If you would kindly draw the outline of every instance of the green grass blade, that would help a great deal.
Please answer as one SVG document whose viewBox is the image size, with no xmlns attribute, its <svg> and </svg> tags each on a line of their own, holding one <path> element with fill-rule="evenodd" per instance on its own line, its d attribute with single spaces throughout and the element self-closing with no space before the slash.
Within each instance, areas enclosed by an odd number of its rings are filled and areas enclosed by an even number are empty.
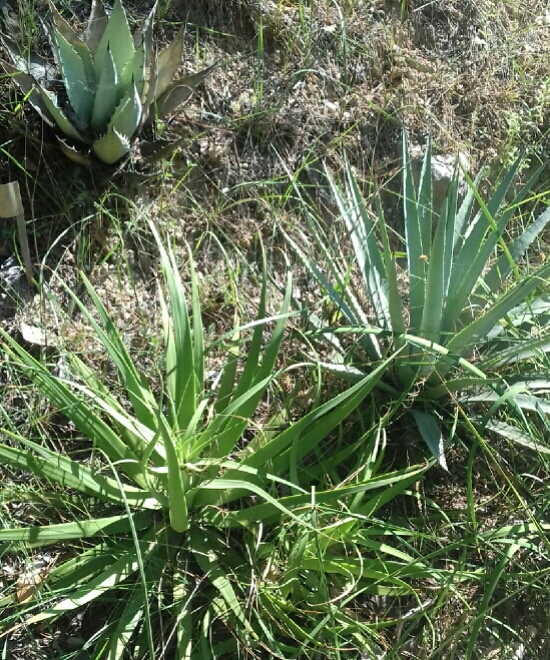
<svg viewBox="0 0 550 660">
<path fill-rule="evenodd" d="M 529 294 L 542 285 L 550 274 L 550 264 L 541 267 L 532 274 L 525 277 L 520 283 L 504 294 L 484 313 L 452 337 L 447 344 L 448 350 L 456 354 L 461 354 L 467 347 L 472 345 L 487 335 L 494 326 L 512 309 L 527 298 Z"/>
<path fill-rule="evenodd" d="M 403 162 L 403 194 L 405 235 L 409 280 L 409 305 L 410 315 L 409 328 L 412 333 L 418 331 L 421 325 L 425 301 L 426 269 L 425 257 L 429 258 L 429 243 L 424 245 L 421 223 L 426 214 L 425 210 L 421 209 L 417 200 L 412 169 L 405 132 L 404 131 L 402 152 Z M 429 155 L 427 151 L 424 165 L 426 166 Z M 431 214 L 430 216 L 430 232 L 431 230 Z M 430 209 L 432 204 L 430 199 Z"/>
<path fill-rule="evenodd" d="M 369 321 L 359 302 L 353 294 L 345 276 L 339 271 L 335 261 L 321 241 L 315 243 L 328 266 L 334 279 L 334 284 L 330 281 L 315 263 L 305 253 L 298 244 L 286 234 L 286 239 L 302 263 L 307 272 L 314 277 L 335 306 L 343 315 L 350 325 L 370 327 Z M 375 336 L 366 334 L 363 339 L 365 349 L 370 359 L 377 360 L 381 358 L 382 352 Z M 303 241 L 306 245 L 309 239 L 303 234 Z"/>
<path fill-rule="evenodd" d="M 46 608 L 27 619 L 26 624 L 30 625 L 50 619 L 54 619 L 64 614 L 89 603 L 98 598 L 105 596 L 106 592 L 116 588 L 131 576 L 138 568 L 137 560 L 134 551 L 121 558 L 95 578 L 88 583 L 76 589 L 72 596 L 62 600 L 54 606 Z"/>
<path fill-rule="evenodd" d="M 18 449 L 0 444 L 0 459 L 13 466 L 26 471 L 40 478 L 54 481 L 64 487 L 71 488 L 95 497 L 121 503 L 124 499 L 118 486 L 114 480 L 92 471 L 81 463 L 70 459 L 19 436 L 15 438 L 19 442 L 25 446 L 28 450 Z M 125 496 L 132 505 L 145 508 L 156 509 L 160 504 L 147 492 L 125 484 L 124 488 Z M 3 432 L 14 438 L 12 434 L 4 430 Z"/>
<path fill-rule="evenodd" d="M 181 432 L 185 431 L 193 418 L 204 386 L 203 364 L 204 354 L 199 298 L 195 274 L 192 274 L 192 294 L 193 324 L 189 317 L 185 291 L 174 256 L 170 248 L 165 248 L 155 227 L 151 222 L 150 227 L 155 239 L 160 255 L 162 269 L 169 293 L 170 313 L 164 303 L 164 325 L 165 329 L 167 385 L 170 396 L 171 416 L 171 425 Z M 192 260 L 189 267 L 194 270 Z"/>
<path fill-rule="evenodd" d="M 290 495 L 276 499 L 255 485 L 244 481 L 226 481 L 222 478 L 211 482 L 206 482 L 200 485 L 200 489 L 224 492 L 229 488 L 234 488 L 242 490 L 252 490 L 266 501 L 250 507 L 232 511 L 227 509 L 220 511 L 206 506 L 201 512 L 201 517 L 211 524 L 227 527 L 246 526 L 260 522 L 267 524 L 276 524 L 284 514 L 302 525 L 308 527 L 309 523 L 304 522 L 303 517 L 298 516 L 295 512 L 302 513 L 311 509 L 311 494 Z M 338 502 L 343 502 L 359 493 L 363 493 L 378 489 L 386 490 L 401 481 L 408 483 L 415 480 L 429 468 L 430 464 L 419 466 L 413 466 L 375 477 L 366 481 L 325 491 L 319 491 L 315 493 L 315 502 L 320 505 L 326 505 Z"/>
<path fill-rule="evenodd" d="M 109 536 L 130 532 L 130 523 L 127 514 L 102 518 L 98 518 L 94 520 L 55 524 L 38 527 L 25 527 L 0 530 L 0 541 L 24 541 L 34 546 L 42 546 L 50 544 L 60 543 L 71 540 L 96 536 Z M 151 524 L 151 516 L 147 513 L 140 513 L 133 516 L 133 523 L 138 530 L 147 529 Z"/>
<path fill-rule="evenodd" d="M 156 429 L 156 413 L 158 405 L 145 378 L 140 374 L 135 366 L 123 340 L 99 296 L 84 273 L 81 273 L 81 277 L 91 300 L 99 316 L 102 326 L 98 323 L 80 300 L 67 288 L 77 306 L 95 331 L 103 347 L 114 362 L 122 378 L 133 409 L 139 422 L 153 431 Z"/>
<path fill-rule="evenodd" d="M 306 415 L 274 438 L 243 461 L 244 465 L 257 468 L 267 465 L 269 461 L 276 459 L 275 467 L 272 471 L 279 474 L 285 474 L 290 466 L 291 454 L 290 449 L 294 444 L 298 449 L 293 454 L 293 460 L 298 460 L 314 449 L 335 428 L 365 399 L 375 386 L 378 381 L 389 369 L 393 361 L 393 357 L 385 361 L 358 383 Z"/>
<path fill-rule="evenodd" d="M 231 402 L 221 414 L 212 420 L 208 426 L 193 442 L 193 448 L 189 455 L 189 460 L 196 460 L 202 451 L 209 447 L 208 455 L 213 458 L 224 458 L 228 456 L 241 436 L 244 429 L 249 425 L 251 416 L 256 409 L 258 401 L 264 393 L 267 387 L 276 374 L 271 374 L 267 378 L 251 387 L 243 394 Z"/>
<path fill-rule="evenodd" d="M 512 269 L 510 258 L 512 259 L 514 264 L 523 257 L 527 250 L 536 238 L 546 227 L 550 219 L 550 208 L 548 208 L 532 223 L 531 223 L 519 237 L 515 239 L 509 249 L 509 255 L 503 253 L 484 278 L 485 283 L 492 292 L 496 292 Z"/>
<path fill-rule="evenodd" d="M 54 403 L 65 416 L 74 423 L 76 427 L 106 453 L 113 462 L 124 461 L 124 470 L 136 483 L 141 488 L 148 490 L 147 479 L 137 456 L 101 418 L 91 410 L 89 404 L 76 395 L 64 382 L 52 375 L 49 371 L 22 348 L 6 333 L 0 329 L 0 336 L 4 339 L 6 352 L 13 357 L 19 358 L 20 362 L 19 366 L 28 378 L 40 389 L 41 393 Z"/>
<path fill-rule="evenodd" d="M 189 546 L 195 557 L 201 569 L 209 580 L 219 593 L 239 623 L 246 629 L 248 628 L 248 621 L 231 583 L 228 577 L 227 570 L 222 568 L 214 549 L 209 546 L 210 541 L 208 537 L 202 538 L 200 534 L 197 530 L 193 530 L 189 536 Z"/>
</svg>

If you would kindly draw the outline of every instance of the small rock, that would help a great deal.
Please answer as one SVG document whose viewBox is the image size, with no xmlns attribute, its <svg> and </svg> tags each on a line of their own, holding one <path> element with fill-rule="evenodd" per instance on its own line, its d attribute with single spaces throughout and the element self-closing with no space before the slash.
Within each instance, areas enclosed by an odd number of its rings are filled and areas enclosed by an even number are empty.
<svg viewBox="0 0 550 660">
<path fill-rule="evenodd" d="M 0 257 L 0 318 L 5 318 L 13 315 L 17 308 L 32 297 L 22 268 L 17 260 L 14 256 Z"/>
<path fill-rule="evenodd" d="M 449 187 L 459 163 L 465 170 L 469 170 L 469 158 L 463 151 L 456 155 L 450 154 L 432 155 L 431 159 L 432 169 L 433 211 L 434 215 L 439 216 L 441 209 L 449 191 Z M 416 186 L 418 186 L 420 179 L 424 157 L 424 154 L 420 155 L 412 156 L 411 163 Z M 459 167 L 458 171 L 459 183 L 459 194 L 462 195 L 466 192 L 467 185 L 462 172 Z M 418 152 L 418 148 L 410 152 Z"/>
</svg>

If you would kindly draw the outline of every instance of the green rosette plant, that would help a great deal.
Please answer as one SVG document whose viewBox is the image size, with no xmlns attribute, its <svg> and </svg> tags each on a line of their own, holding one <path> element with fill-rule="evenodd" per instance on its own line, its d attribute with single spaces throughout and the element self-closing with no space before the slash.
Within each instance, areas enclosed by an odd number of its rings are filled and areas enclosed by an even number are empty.
<svg viewBox="0 0 550 660">
<path fill-rule="evenodd" d="M 428 470 L 429 462 L 383 471 L 386 420 L 371 409 L 360 425 L 349 421 L 393 361 L 392 357 L 345 391 L 320 399 L 313 394 L 311 404 L 293 407 L 293 396 L 278 395 L 280 376 L 298 374 L 307 364 L 278 369 L 290 304 L 292 285 L 289 281 L 279 315 L 267 316 L 267 274 L 263 275 L 256 320 L 239 325 L 209 346 L 205 341 L 198 280 L 190 261 L 190 284 L 183 285 L 175 255 L 157 238 L 164 277 L 158 288 L 164 326 L 163 359 L 156 386 L 137 368 L 120 332 L 87 279 L 82 276 L 91 309 L 72 296 L 119 375 L 109 386 L 75 352 L 63 351 L 63 366 L 53 374 L 49 362 L 36 359 L 2 329 L 0 339 L 5 366 L 22 377 L 21 387 L 32 387 L 71 423 L 79 446 L 67 452 L 40 431 L 41 419 L 32 420 L 23 434 L 4 408 L 0 460 L 27 476 L 1 492 L 4 502 L 24 502 L 37 513 L 0 529 L 0 551 L 8 556 L 54 545 L 59 549 L 59 560 L 45 571 L 39 585 L 21 603 L 17 593 L 1 593 L 1 634 L 20 626 L 44 625 L 87 606 L 102 614 L 84 647 L 95 657 L 110 659 L 236 657 L 250 650 L 273 657 L 300 657 L 301 648 L 320 654 L 334 643 L 334 630 L 320 631 L 320 620 L 337 617 L 338 636 L 355 650 L 370 647 L 368 630 L 359 635 L 350 613 L 334 611 L 334 592 L 347 599 L 355 583 L 359 593 L 415 596 L 414 583 L 428 578 L 447 583 L 451 575 L 401 548 L 398 537 L 383 544 L 369 537 L 386 535 L 385 523 L 376 520 L 364 534 L 365 523 L 394 498 L 402 495 Z M 354 551 L 357 544 L 372 552 L 367 561 Z M 270 399 L 274 417 L 265 420 L 265 405 Z M 456 579 L 477 579 L 477 575 L 465 573 Z M 215 373 L 208 373 L 207 364 L 215 364 Z M 26 487 L 32 476 L 38 486 Z"/>
<path fill-rule="evenodd" d="M 11 75 L 29 102 L 47 124 L 61 130 L 63 137 L 60 144 L 65 154 L 77 162 L 86 163 L 89 150 L 103 163 L 114 164 L 130 152 L 133 140 L 148 122 L 171 113 L 186 101 L 215 65 L 186 76 L 175 78 L 183 56 L 184 34 L 183 27 L 172 43 L 157 53 L 153 41 L 153 28 L 157 1 L 141 27 L 132 35 L 121 0 L 116 0 L 109 17 L 101 0 L 93 0 L 87 27 L 81 38 L 55 8 L 52 0 L 48 1 L 52 21 L 44 26 L 54 55 L 55 66 L 38 54 L 23 52 L 15 41 L 5 35 L 0 35 L 0 40 L 10 61 L 0 60 L 6 74 Z"/>
<path fill-rule="evenodd" d="M 345 181 L 342 187 L 326 172 L 328 186 L 341 221 L 330 235 L 317 219 L 313 208 L 302 198 L 306 220 L 314 230 L 316 256 L 309 254 L 305 233 L 287 237 L 294 250 L 337 313 L 341 327 L 333 327 L 301 305 L 315 333 L 329 343 L 334 358 L 324 366 L 352 380 L 360 377 L 374 365 L 398 352 L 394 369 L 388 371 L 380 383 L 391 397 L 400 397 L 404 391 L 412 393 L 410 410 L 419 432 L 444 467 L 443 438 L 433 402 L 447 400 L 463 404 L 489 402 L 493 413 L 505 401 L 524 411 L 549 410 L 550 404 L 536 394 L 549 387 L 549 379 L 537 372 L 536 361 L 550 350 L 550 338 L 545 330 L 550 306 L 548 296 L 535 294 L 545 287 L 550 271 L 548 260 L 532 270 L 518 265 L 550 219 L 550 208 L 530 223 L 508 244 L 503 234 L 537 181 L 542 167 L 524 184 L 508 205 L 504 200 L 522 164 L 523 156 L 518 157 L 495 187 L 488 201 L 483 200 L 477 189 L 483 173 L 468 182 L 466 194 L 460 202 L 461 174 L 457 167 L 440 214 L 433 212 L 431 146 L 427 146 L 418 183 L 415 179 L 405 136 L 403 140 L 403 180 L 404 254 L 399 255 L 393 250 L 379 194 L 374 196 L 374 213 L 365 199 L 349 164 L 345 165 Z M 472 412 L 470 419 L 510 439 L 545 451 L 545 445 L 532 436 L 532 425 L 528 433 L 490 415 L 477 416 Z M 342 337 L 353 332 L 355 341 L 352 347 Z"/>
</svg>

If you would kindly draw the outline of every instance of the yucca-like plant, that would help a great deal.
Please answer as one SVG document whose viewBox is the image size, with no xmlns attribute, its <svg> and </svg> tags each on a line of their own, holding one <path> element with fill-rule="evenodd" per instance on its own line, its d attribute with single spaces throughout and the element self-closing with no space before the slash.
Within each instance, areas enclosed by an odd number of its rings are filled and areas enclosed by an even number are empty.
<svg viewBox="0 0 550 660">
<path fill-rule="evenodd" d="M 306 253 L 307 238 L 289 239 L 307 270 L 312 274 L 335 309 L 342 325 L 355 334 L 358 343 L 351 351 L 342 339 L 345 328 L 334 329 L 308 314 L 308 318 L 334 349 L 334 361 L 326 366 L 353 379 L 363 375 L 365 361 L 375 364 L 398 351 L 397 367 L 383 378 L 387 392 L 395 398 L 412 389 L 415 393 L 412 412 L 419 431 L 441 463 L 445 462 L 437 417 L 432 413 L 433 401 L 447 397 L 464 402 L 491 402 L 495 410 L 500 403 L 511 402 L 520 410 L 550 410 L 550 404 L 534 395 L 550 386 L 549 379 L 539 374 L 535 380 L 527 375 L 533 371 L 533 361 L 550 350 L 550 338 L 544 330 L 544 319 L 550 310 L 548 297 L 534 297 L 535 292 L 544 286 L 550 273 L 548 261 L 530 271 L 517 264 L 550 221 L 550 209 L 546 210 L 508 245 L 503 236 L 511 219 L 536 182 L 541 170 L 537 171 L 507 206 L 504 199 L 524 159 L 520 156 L 507 171 L 486 203 L 477 191 L 482 172 L 470 183 L 464 199 L 459 203 L 459 171 L 454 177 L 440 215 L 434 214 L 432 194 L 431 149 L 428 144 L 418 187 L 414 179 L 406 141 L 403 137 L 403 199 L 406 264 L 400 263 L 389 242 L 388 230 L 379 197 L 375 197 L 375 211 L 372 215 L 349 164 L 345 167 L 345 184 L 342 189 L 327 172 L 328 183 L 352 248 L 341 241 L 341 229 L 328 238 L 305 203 L 306 216 L 314 228 L 316 257 Z M 490 416 L 483 419 L 483 425 L 512 439 L 534 447 L 533 438 Z M 539 318 L 541 322 L 535 337 L 522 329 L 536 326 Z M 354 272 L 360 275 L 358 291 Z"/>
<path fill-rule="evenodd" d="M 261 423 L 256 412 L 275 387 L 292 289 L 290 280 L 279 315 L 266 319 L 267 275 L 264 271 L 257 319 L 233 330 L 210 347 L 205 343 L 198 282 L 191 263 L 189 292 L 184 286 L 174 254 L 163 245 L 156 233 L 167 295 L 158 294 L 164 322 L 164 359 L 155 390 L 140 370 L 100 298 L 83 275 L 93 313 L 72 295 L 118 372 L 119 382 L 112 389 L 77 354 L 66 352 L 62 374 L 55 374 L 0 328 L 0 350 L 7 364 L 74 425 L 83 441 L 88 440 L 96 458 L 51 450 L 40 419 L 22 434 L 7 411 L 0 405 L 3 422 L 0 461 L 36 478 L 41 486 L 35 493 L 17 485 L 1 494 L 5 500 L 35 503 L 41 519 L 31 518 L 28 526 L 4 524 L 0 532 L 0 551 L 10 553 L 55 544 L 72 547 L 40 579 L 41 587 L 21 596 L 22 589 L 1 592 L 0 634 L 15 626 L 52 621 L 78 608 L 103 601 L 105 608 L 95 610 L 98 633 L 85 644 L 94 657 L 119 660 L 169 657 L 194 660 L 210 657 L 235 658 L 252 648 L 271 657 L 300 657 L 304 648 L 313 651 L 335 644 L 333 633 L 319 629 L 325 618 L 337 616 L 342 643 L 353 644 L 353 658 L 369 645 L 368 639 L 356 635 L 354 618 L 334 612 L 332 588 L 347 593 L 347 583 L 358 583 L 358 592 L 414 595 L 414 579 L 436 578 L 447 584 L 452 572 L 432 568 L 423 558 L 363 537 L 364 521 L 426 473 L 428 463 L 384 473 L 380 463 L 385 442 L 385 421 L 369 414 L 351 438 L 347 420 L 367 397 L 394 358 L 348 389 L 300 414 L 292 414 L 290 396 L 272 420 Z M 210 348 L 217 351 L 215 378 L 204 367 Z M 369 534 L 385 535 L 384 525 L 369 527 Z M 368 558 L 356 554 L 356 547 L 368 548 Z M 55 512 L 53 522 L 43 516 L 47 509 Z M 344 422 L 349 433 L 334 433 Z M 327 456 L 327 439 L 331 437 L 332 455 Z"/>
<path fill-rule="evenodd" d="M 52 0 L 48 0 L 52 22 L 45 26 L 52 49 L 56 66 L 37 54 L 26 54 L 9 36 L 1 35 L 0 40 L 12 62 L 0 61 L 6 73 L 11 74 L 33 107 L 50 126 L 57 126 L 65 137 L 59 141 L 65 154 L 77 162 L 86 163 L 89 150 L 100 160 L 108 164 L 114 164 L 130 152 L 133 140 L 147 122 L 170 113 L 187 100 L 196 87 L 203 81 L 213 67 L 179 78 L 173 79 L 182 60 L 184 41 L 183 27 L 173 42 L 157 54 L 153 42 L 153 25 L 157 5 L 156 1 L 142 27 L 132 36 L 121 0 L 115 0 L 112 12 L 108 18 L 102 0 L 93 0 L 88 24 L 82 39 L 54 7 Z"/>
</svg>

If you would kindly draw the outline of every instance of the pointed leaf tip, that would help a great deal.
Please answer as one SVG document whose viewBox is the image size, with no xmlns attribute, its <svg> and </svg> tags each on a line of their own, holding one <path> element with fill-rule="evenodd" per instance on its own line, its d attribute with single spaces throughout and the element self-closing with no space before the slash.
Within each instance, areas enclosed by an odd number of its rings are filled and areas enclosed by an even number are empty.
<svg viewBox="0 0 550 660">
<path fill-rule="evenodd" d="M 433 415 L 425 412 L 412 410 L 412 414 L 415 420 L 418 429 L 423 439 L 433 455 L 437 460 L 439 464 L 444 470 L 448 471 L 448 468 L 444 452 L 444 439 L 436 419 Z"/>
</svg>

